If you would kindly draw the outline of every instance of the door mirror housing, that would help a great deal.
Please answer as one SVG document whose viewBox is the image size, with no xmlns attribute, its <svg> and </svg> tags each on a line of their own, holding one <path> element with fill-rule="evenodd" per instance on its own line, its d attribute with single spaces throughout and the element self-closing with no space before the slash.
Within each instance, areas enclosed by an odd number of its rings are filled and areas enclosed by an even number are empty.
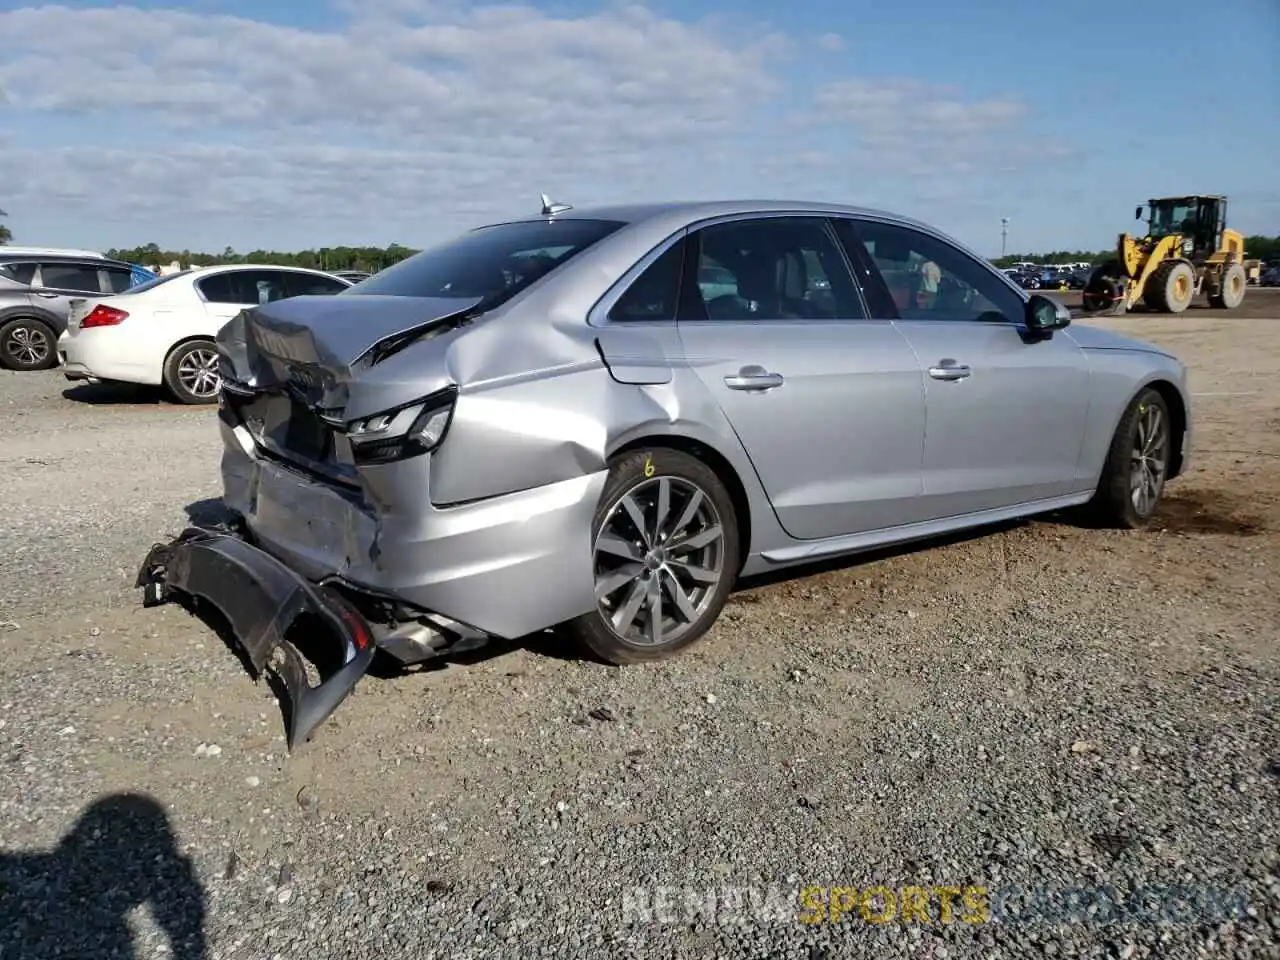
<svg viewBox="0 0 1280 960">
<path fill-rule="evenodd" d="M 1070 310 L 1061 302 L 1039 294 L 1032 294 L 1027 302 L 1025 312 L 1025 325 L 1032 334 L 1051 335 L 1053 331 L 1069 326 L 1071 319 Z"/>
<path fill-rule="evenodd" d="M 1135 208 L 1135 220 L 1142 220 L 1143 206 L 1140 205 Z"/>
</svg>

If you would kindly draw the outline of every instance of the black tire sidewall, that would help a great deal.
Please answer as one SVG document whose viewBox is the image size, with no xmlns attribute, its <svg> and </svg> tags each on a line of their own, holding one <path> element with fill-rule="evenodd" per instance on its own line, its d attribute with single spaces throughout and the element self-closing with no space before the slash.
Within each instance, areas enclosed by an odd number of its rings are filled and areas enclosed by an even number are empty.
<svg viewBox="0 0 1280 960">
<path fill-rule="evenodd" d="M 7 369 L 24 372 L 52 369 L 58 362 L 57 345 L 57 335 L 47 323 L 39 319 L 20 317 L 6 322 L 0 326 L 0 365 Z M 35 365 L 23 365 L 7 353 L 7 344 L 12 331 L 23 326 L 43 335 L 49 345 L 49 353 L 44 361 Z"/>
<path fill-rule="evenodd" d="M 182 384 L 178 372 L 179 364 L 186 355 L 196 349 L 216 349 L 214 341 L 194 340 L 182 344 L 170 352 L 166 359 L 163 374 L 164 386 L 174 400 L 187 405 L 205 405 L 217 403 L 216 394 L 208 399 L 195 396 Z"/>
<path fill-rule="evenodd" d="M 1176 437 L 1172 429 L 1173 422 L 1168 402 L 1156 389 L 1147 386 L 1131 400 L 1114 434 L 1101 481 L 1096 505 L 1104 512 L 1106 518 L 1112 525 L 1133 529 L 1145 526 L 1158 511 L 1163 498 Z M 1131 458 L 1136 439 L 1139 418 L 1149 404 L 1157 404 L 1163 412 L 1169 433 L 1169 449 L 1166 454 L 1165 474 L 1150 513 L 1145 516 L 1139 514 L 1133 504 L 1130 489 Z"/>
<path fill-rule="evenodd" d="M 622 496 L 640 483 L 663 477 L 682 479 L 696 484 L 713 503 L 719 515 L 723 533 L 724 573 L 700 622 L 674 642 L 652 647 L 633 645 L 617 637 L 597 608 L 569 623 L 570 631 L 593 655 L 607 663 L 619 665 L 649 662 L 668 658 L 701 638 L 716 621 L 736 581 L 740 554 L 737 513 L 728 490 L 713 470 L 702 460 L 678 450 L 658 446 L 631 451 L 611 461 L 608 476 L 592 521 L 591 538 L 593 544 L 603 523 Z M 646 463 L 654 467 L 653 475 L 646 476 Z"/>
</svg>

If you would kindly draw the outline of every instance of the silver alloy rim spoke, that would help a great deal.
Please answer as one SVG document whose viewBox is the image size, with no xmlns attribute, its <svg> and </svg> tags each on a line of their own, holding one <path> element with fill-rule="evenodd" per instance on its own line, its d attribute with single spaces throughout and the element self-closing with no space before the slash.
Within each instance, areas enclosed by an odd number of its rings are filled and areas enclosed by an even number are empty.
<svg viewBox="0 0 1280 960">
<path fill-rule="evenodd" d="M 216 393 L 220 385 L 220 377 L 217 371 L 218 361 L 216 352 L 205 350 L 195 350 L 186 355 L 179 365 L 178 375 L 181 383 L 196 397 L 206 397 Z"/>
<path fill-rule="evenodd" d="M 725 568 L 723 529 L 714 503 L 696 484 L 681 477 L 663 476 L 642 480 L 620 497 L 604 519 L 594 545 L 595 593 L 600 612 L 618 637 L 635 646 L 655 646 L 675 641 L 701 620 L 721 583 Z"/>
<path fill-rule="evenodd" d="M 1137 424 L 1135 443 L 1131 460 L 1130 498 L 1136 511 L 1142 516 L 1148 515 L 1154 508 L 1161 491 L 1166 471 L 1166 459 L 1169 439 L 1163 411 L 1160 407 L 1152 405 L 1143 412 Z"/>
<path fill-rule="evenodd" d="M 47 337 L 40 332 L 27 327 L 18 327 L 10 333 L 7 351 L 11 357 L 23 364 L 32 364 L 44 361 L 49 356 L 49 346 Z"/>
</svg>

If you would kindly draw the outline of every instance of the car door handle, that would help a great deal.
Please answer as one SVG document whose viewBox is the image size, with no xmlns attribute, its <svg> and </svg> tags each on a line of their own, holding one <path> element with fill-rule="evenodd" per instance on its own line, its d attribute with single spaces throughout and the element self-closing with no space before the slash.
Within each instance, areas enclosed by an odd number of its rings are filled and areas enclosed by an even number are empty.
<svg viewBox="0 0 1280 960">
<path fill-rule="evenodd" d="M 36 291 L 34 295 L 48 299 L 55 299 L 61 295 L 54 292 L 40 291 Z"/>
<path fill-rule="evenodd" d="M 746 391 L 760 391 L 772 389 L 782 385 L 785 381 L 783 375 L 766 371 L 762 368 L 757 366 L 743 367 L 737 375 L 726 376 L 723 381 L 730 389 Z"/>
<path fill-rule="evenodd" d="M 930 377 L 940 380 L 953 381 L 964 379 L 971 375 L 970 366 L 957 364 L 954 360 L 945 359 L 936 366 L 930 367 L 928 371 Z"/>
</svg>

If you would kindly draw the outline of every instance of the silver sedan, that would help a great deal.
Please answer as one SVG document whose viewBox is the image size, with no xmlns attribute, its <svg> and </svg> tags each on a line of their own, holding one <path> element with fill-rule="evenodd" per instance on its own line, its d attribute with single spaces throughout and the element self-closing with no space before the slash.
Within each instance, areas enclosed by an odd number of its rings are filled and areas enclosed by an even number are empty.
<svg viewBox="0 0 1280 960">
<path fill-rule="evenodd" d="M 778 202 L 725 202 L 576 209 L 545 200 L 540 214 L 474 230 L 411 258 L 334 297 L 297 297 L 245 311 L 220 332 L 224 498 L 235 519 L 225 527 L 192 531 L 148 557 L 141 580 L 153 601 L 173 591 L 203 596 L 227 613 L 255 667 L 276 659 L 296 703 L 291 738 L 306 734 L 351 688 L 376 648 L 410 663 L 498 637 L 515 638 L 556 626 L 607 662 L 630 663 L 665 657 L 697 640 L 713 625 L 737 577 L 1064 508 L 1082 506 L 1112 524 L 1134 527 L 1151 519 L 1167 482 L 1186 469 L 1190 418 L 1184 366 L 1158 347 L 1071 322 L 1058 301 L 1024 291 L 981 257 L 924 223 L 856 207 Z M 288 622 L 306 613 L 338 655 L 320 687 L 309 687 Z"/>
</svg>

